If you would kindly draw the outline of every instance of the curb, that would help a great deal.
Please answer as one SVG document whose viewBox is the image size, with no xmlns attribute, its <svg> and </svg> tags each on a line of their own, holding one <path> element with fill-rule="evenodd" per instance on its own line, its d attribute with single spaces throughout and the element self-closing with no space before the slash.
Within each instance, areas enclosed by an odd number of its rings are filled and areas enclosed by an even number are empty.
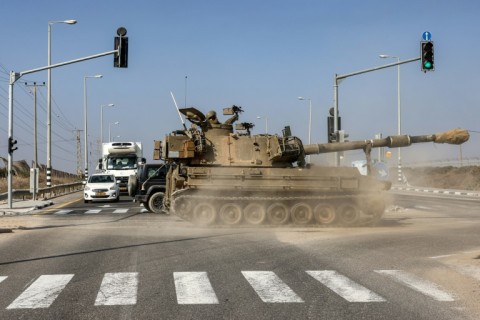
<svg viewBox="0 0 480 320">
<path fill-rule="evenodd" d="M 434 194 L 454 195 L 463 196 L 476 197 L 480 197 L 480 193 L 478 192 L 463 190 L 455 190 L 437 189 L 433 189 L 417 187 L 410 187 L 392 186 L 391 188 L 392 190 L 403 191 L 420 192 Z"/>
<path fill-rule="evenodd" d="M 34 204 L 30 206 L 18 208 L 0 208 L 0 216 L 15 215 L 29 214 L 31 212 L 35 210 L 41 209 L 54 204 L 54 202 L 50 200 L 46 201 L 42 201 L 42 203 Z"/>
</svg>

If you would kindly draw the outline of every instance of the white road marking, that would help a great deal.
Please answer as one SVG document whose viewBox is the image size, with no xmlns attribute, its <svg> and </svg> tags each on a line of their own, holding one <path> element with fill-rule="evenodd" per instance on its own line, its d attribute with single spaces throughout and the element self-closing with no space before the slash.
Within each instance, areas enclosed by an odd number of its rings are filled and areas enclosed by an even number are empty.
<svg viewBox="0 0 480 320">
<path fill-rule="evenodd" d="M 432 259 L 437 259 L 447 257 L 453 256 L 455 254 L 449 254 L 445 255 L 442 255 L 429 257 Z"/>
<path fill-rule="evenodd" d="M 452 268 L 453 267 L 461 273 L 465 275 L 469 276 L 476 279 L 480 281 L 480 268 L 472 265 L 465 265 L 453 266 L 452 264 Z"/>
<path fill-rule="evenodd" d="M 218 304 L 219 302 L 206 272 L 174 272 L 174 278 L 178 304 Z"/>
<path fill-rule="evenodd" d="M 19 309 L 26 308 L 30 309 L 39 308 L 48 308 L 54 301 L 60 293 L 74 276 L 73 274 L 66 274 L 64 275 L 42 275 L 35 281 L 19 296 L 6 308 L 9 309 Z"/>
<path fill-rule="evenodd" d="M 74 210 L 70 210 L 64 209 L 63 210 L 59 210 L 54 213 L 55 214 L 61 215 L 62 214 L 67 214 L 73 211 Z"/>
<path fill-rule="evenodd" d="M 305 302 L 273 272 L 269 271 L 242 271 L 242 273 L 246 279 L 250 284 L 262 300 L 263 302 L 272 303 L 278 303 Z"/>
<path fill-rule="evenodd" d="M 8 277 L 6 276 L 0 276 L 0 283 L 6 279 Z"/>
<path fill-rule="evenodd" d="M 340 274 L 335 271 L 331 270 L 323 270 L 321 271 L 305 271 L 312 277 L 323 284 L 346 300 L 350 302 L 381 302 L 385 301 L 385 299 L 359 284 Z"/>
<path fill-rule="evenodd" d="M 112 212 L 114 213 L 127 213 L 129 209 L 127 208 L 125 209 L 117 209 Z"/>
<path fill-rule="evenodd" d="M 138 274 L 137 272 L 131 272 L 129 273 L 106 273 L 102 281 L 95 303 L 96 306 L 101 305 L 132 305 L 136 304 L 137 300 Z"/>
<path fill-rule="evenodd" d="M 448 293 L 444 291 L 437 285 L 427 280 L 422 279 L 412 274 L 399 270 L 375 270 L 375 272 L 386 275 L 393 279 L 396 282 L 404 284 L 410 288 L 415 290 L 434 299 L 438 301 L 455 301 L 454 297 Z"/>
<path fill-rule="evenodd" d="M 85 214 L 96 214 L 102 211 L 100 210 L 102 209 L 92 209 L 87 211 L 86 210 Z"/>
</svg>

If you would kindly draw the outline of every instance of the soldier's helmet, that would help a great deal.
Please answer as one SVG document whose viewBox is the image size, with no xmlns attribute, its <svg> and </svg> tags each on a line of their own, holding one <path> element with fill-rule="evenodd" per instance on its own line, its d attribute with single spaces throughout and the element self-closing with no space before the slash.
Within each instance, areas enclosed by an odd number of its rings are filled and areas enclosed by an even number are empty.
<svg viewBox="0 0 480 320">
<path fill-rule="evenodd" d="M 212 110 L 212 111 L 207 112 L 206 115 L 206 119 L 209 120 L 215 120 L 216 118 L 216 112 Z"/>
</svg>

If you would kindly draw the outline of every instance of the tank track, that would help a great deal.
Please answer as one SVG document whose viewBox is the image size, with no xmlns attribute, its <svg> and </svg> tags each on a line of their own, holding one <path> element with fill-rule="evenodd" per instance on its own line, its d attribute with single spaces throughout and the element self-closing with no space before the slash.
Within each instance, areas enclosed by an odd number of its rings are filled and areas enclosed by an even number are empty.
<svg viewBox="0 0 480 320">
<path fill-rule="evenodd" d="M 325 195 L 277 197 L 265 196 L 219 196 L 204 194 L 181 194 L 184 190 L 175 193 L 171 209 L 173 213 L 181 218 L 192 222 L 198 225 L 219 225 L 236 226 L 243 224 L 252 226 L 267 225 L 289 225 L 304 226 L 308 225 L 323 226 L 357 226 L 374 225 L 380 220 L 384 212 L 385 206 L 383 198 L 366 195 Z"/>
</svg>

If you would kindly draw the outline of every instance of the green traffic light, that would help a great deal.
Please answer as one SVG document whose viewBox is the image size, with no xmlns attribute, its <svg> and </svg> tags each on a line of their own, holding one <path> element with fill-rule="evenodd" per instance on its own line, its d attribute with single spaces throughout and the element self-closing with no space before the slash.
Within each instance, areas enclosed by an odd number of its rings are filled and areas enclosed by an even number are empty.
<svg viewBox="0 0 480 320">
<path fill-rule="evenodd" d="M 430 61 L 426 61 L 425 63 L 424 61 L 424 67 L 427 69 L 431 69 L 432 67 L 432 63 Z"/>
</svg>

